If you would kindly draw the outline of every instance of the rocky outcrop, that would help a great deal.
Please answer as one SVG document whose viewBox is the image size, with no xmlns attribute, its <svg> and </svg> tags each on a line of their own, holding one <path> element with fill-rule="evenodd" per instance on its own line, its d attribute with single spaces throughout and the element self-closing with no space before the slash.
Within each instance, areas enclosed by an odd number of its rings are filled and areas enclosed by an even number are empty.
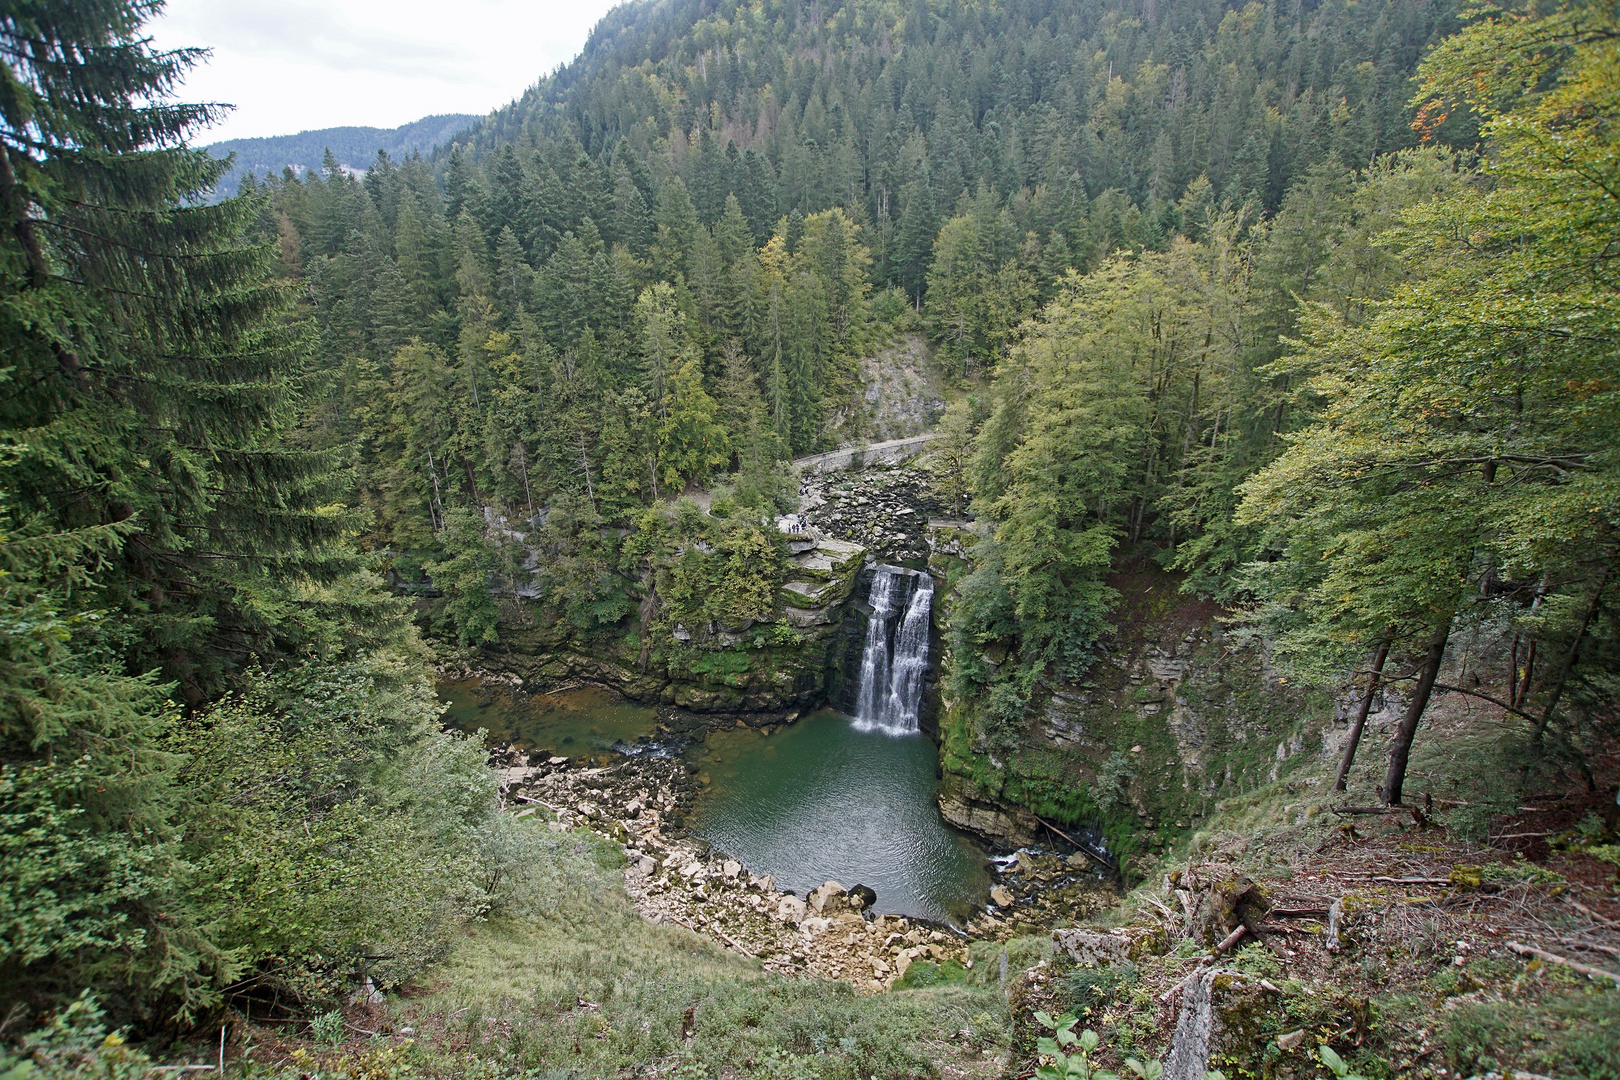
<svg viewBox="0 0 1620 1080">
<path fill-rule="evenodd" d="M 833 442 L 878 441 L 897 440 L 921 434 L 933 427 L 944 407 L 942 379 L 923 336 L 911 333 L 859 362 L 863 392 L 832 416 L 826 432 Z"/>
<path fill-rule="evenodd" d="M 1225 793 L 1282 778 L 1333 743 L 1333 702 L 1325 695 L 1299 688 L 1270 667 L 1262 650 L 1228 635 L 1216 604 L 1182 598 L 1177 578 L 1149 567 L 1111 580 L 1124 599 L 1114 619 L 1117 630 L 1083 678 L 1038 686 L 1017 743 L 1008 747 L 1005 732 L 994 748 L 977 719 L 983 702 L 954 702 L 941 713 L 941 810 L 951 822 L 1001 843 L 1028 843 L 1042 828 L 1026 807 L 1035 805 L 1048 820 L 1086 822 L 1101 829 L 1131 881 L 1179 836 L 1195 827 Z M 1008 642 L 977 644 L 981 661 L 993 668 L 1011 661 Z M 957 562 L 937 552 L 936 573 Z M 948 621 L 950 597 L 942 602 Z"/>
<path fill-rule="evenodd" d="M 942 779 L 937 799 L 942 818 L 954 826 L 1008 845 L 1027 845 L 1035 842 L 1041 829 L 1039 820 L 1034 813 L 1002 800 L 996 793 L 983 790 L 969 778 L 957 773 L 947 773 Z"/>
<path fill-rule="evenodd" d="M 735 626 L 675 627 L 673 645 L 643 648 L 632 621 L 614 630 L 583 636 L 566 624 L 548 618 L 539 607 L 521 600 L 504 606 L 498 640 L 458 664 L 482 674 L 514 678 L 522 689 L 537 694 L 580 682 L 604 686 L 636 702 L 660 703 L 702 713 L 776 715 L 812 707 L 826 700 L 831 666 L 843 663 L 840 631 L 865 560 L 865 549 L 856 544 L 804 534 L 786 536 L 789 551 L 778 609 L 782 623 L 796 632 L 784 638 L 779 627 L 764 622 Z"/>
</svg>

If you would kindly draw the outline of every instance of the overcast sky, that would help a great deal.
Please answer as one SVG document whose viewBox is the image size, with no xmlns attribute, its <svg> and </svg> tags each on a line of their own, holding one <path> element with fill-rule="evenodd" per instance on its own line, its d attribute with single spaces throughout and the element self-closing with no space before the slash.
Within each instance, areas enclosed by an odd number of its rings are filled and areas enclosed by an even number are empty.
<svg viewBox="0 0 1620 1080">
<path fill-rule="evenodd" d="M 213 49 L 212 59 L 192 72 L 180 96 L 186 100 L 230 103 L 237 107 L 225 121 L 197 135 L 197 143 L 348 125 L 394 127 L 433 113 L 485 113 L 513 99 L 542 76 L 577 54 L 594 24 L 616 0 L 171 0 L 164 15 L 149 27 L 160 47 L 203 46 Z"/>
</svg>

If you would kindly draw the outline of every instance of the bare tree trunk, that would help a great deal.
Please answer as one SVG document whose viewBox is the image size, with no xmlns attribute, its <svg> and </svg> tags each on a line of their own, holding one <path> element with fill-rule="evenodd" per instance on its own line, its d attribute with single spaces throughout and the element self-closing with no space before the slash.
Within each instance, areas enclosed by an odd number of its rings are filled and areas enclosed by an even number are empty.
<svg viewBox="0 0 1620 1080">
<path fill-rule="evenodd" d="M 1527 700 L 1533 678 L 1537 652 L 1537 642 L 1536 638 L 1531 638 L 1526 651 L 1526 658 L 1522 670 L 1522 679 L 1519 683 L 1516 696 L 1511 703 L 1516 707 L 1523 705 Z"/>
<path fill-rule="evenodd" d="M 1586 632 L 1599 604 L 1601 596 L 1609 580 L 1610 570 L 1606 567 L 1600 578 L 1584 613 L 1573 642 L 1561 665 L 1550 699 L 1535 733 L 1535 739 L 1539 741 L 1545 731 L 1560 700 L 1569 675 L 1576 660 Z"/>
<path fill-rule="evenodd" d="M 1431 696 L 1439 673 L 1452 620 L 1449 614 L 1431 639 L 1413 695 L 1398 728 L 1395 744 L 1391 749 L 1388 771 L 1380 794 L 1384 805 L 1401 805 L 1402 791 L 1411 749 L 1417 728 Z"/>
<path fill-rule="evenodd" d="M 1368 682 L 1360 702 L 1357 714 L 1351 726 L 1346 747 L 1338 770 L 1333 790 L 1340 792 L 1346 790 L 1347 776 L 1352 766 L 1370 709 L 1378 688 L 1382 671 L 1390 648 L 1394 627 L 1378 645 Z"/>
<path fill-rule="evenodd" d="M 649 665 L 652 639 L 651 626 L 658 616 L 659 600 L 656 589 L 656 577 L 650 566 L 644 576 L 644 582 L 648 590 L 638 608 L 642 641 L 637 663 L 640 671 L 645 674 Z"/>
<path fill-rule="evenodd" d="M 433 483 L 434 495 L 429 507 L 430 511 L 430 521 L 436 532 L 444 528 L 439 480 L 431 450 L 427 450 L 427 456 L 430 474 Z"/>
<path fill-rule="evenodd" d="M 1515 683 L 1510 687 L 1509 702 L 1515 707 L 1522 706 L 1528 699 L 1533 679 L 1538 643 L 1536 637 L 1531 637 L 1528 644 L 1526 660 L 1522 668 L 1515 667 Z M 1549 575 L 1544 573 L 1543 578 L 1536 588 L 1529 611 L 1532 616 L 1536 613 L 1546 595 L 1549 585 Z M 1517 652 L 1515 648 L 1515 662 L 1517 659 Z"/>
</svg>

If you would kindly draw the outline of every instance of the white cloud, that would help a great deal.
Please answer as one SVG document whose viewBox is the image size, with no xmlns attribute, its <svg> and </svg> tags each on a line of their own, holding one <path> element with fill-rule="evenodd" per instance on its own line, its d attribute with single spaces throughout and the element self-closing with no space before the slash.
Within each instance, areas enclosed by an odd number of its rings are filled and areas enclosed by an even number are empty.
<svg viewBox="0 0 1620 1080">
<path fill-rule="evenodd" d="M 392 127 L 433 113 L 484 113 L 504 104 L 580 51 L 591 27 L 613 5 L 613 0 L 456 0 L 262 0 L 170 0 L 164 15 L 149 28 L 161 47 L 201 46 L 213 49 L 211 58 L 191 72 L 179 94 L 185 100 L 229 103 L 237 107 L 223 122 L 200 135 L 199 142 L 280 134 L 341 125 Z"/>
</svg>

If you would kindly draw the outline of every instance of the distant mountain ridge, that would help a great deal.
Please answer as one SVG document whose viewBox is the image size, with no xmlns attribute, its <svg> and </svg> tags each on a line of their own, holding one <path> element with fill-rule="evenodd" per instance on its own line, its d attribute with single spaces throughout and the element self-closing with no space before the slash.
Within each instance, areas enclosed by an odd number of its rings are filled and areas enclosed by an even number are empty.
<svg viewBox="0 0 1620 1080">
<path fill-rule="evenodd" d="M 290 135 L 230 140 L 214 143 L 205 149 L 219 159 L 234 153 L 237 159 L 232 170 L 223 177 L 218 190 L 222 196 L 234 194 L 241 177 L 249 171 L 261 177 L 269 173 L 279 174 L 290 165 L 297 174 L 321 168 L 326 149 L 330 148 L 340 164 L 362 173 L 373 161 L 380 149 L 396 159 L 417 150 L 424 152 L 479 124 L 481 117 L 467 114 L 444 114 L 425 117 L 393 129 L 353 126 L 309 130 Z"/>
</svg>

